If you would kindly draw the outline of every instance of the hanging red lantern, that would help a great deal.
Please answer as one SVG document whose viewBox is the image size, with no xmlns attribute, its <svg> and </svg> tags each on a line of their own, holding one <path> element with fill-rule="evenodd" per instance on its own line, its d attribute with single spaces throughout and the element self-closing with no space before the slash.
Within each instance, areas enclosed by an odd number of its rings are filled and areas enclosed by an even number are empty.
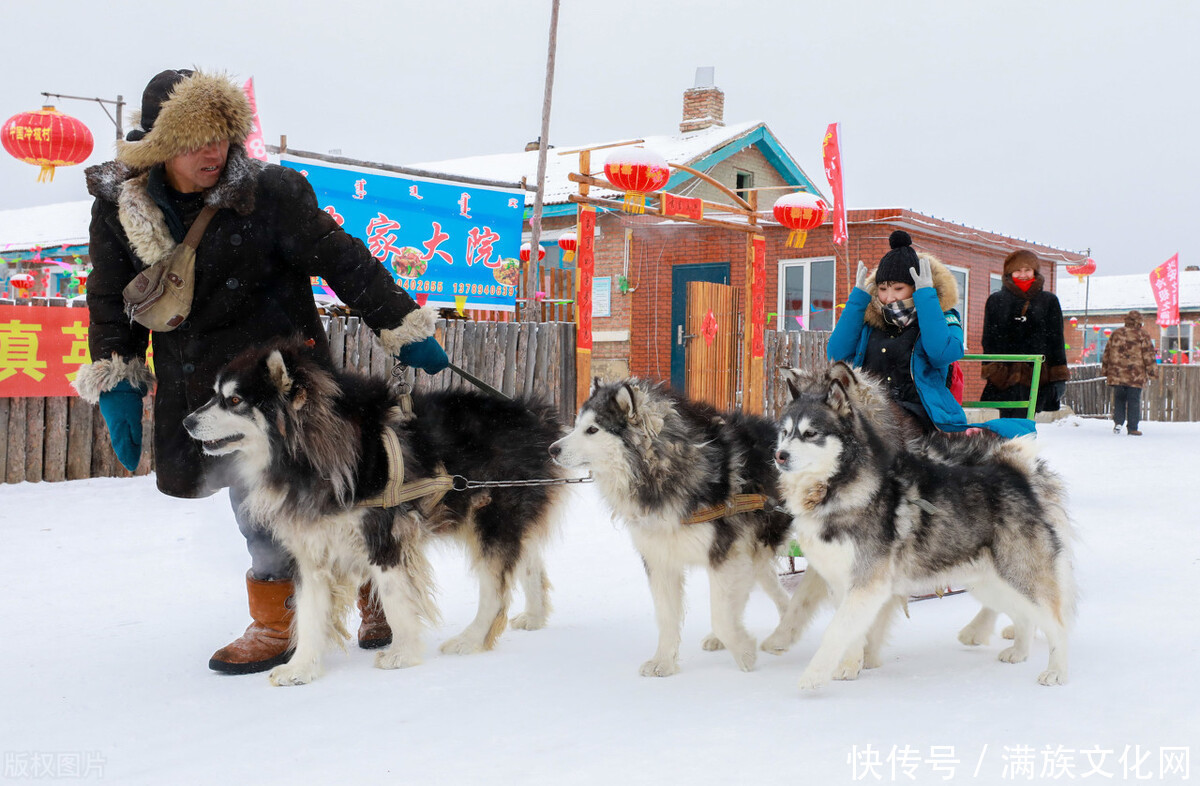
<svg viewBox="0 0 1200 786">
<path fill-rule="evenodd" d="M 530 261 L 531 253 L 531 244 L 527 242 L 521 245 L 519 255 L 522 263 L 527 263 Z M 546 252 L 539 244 L 538 262 L 543 260 Z"/>
<path fill-rule="evenodd" d="M 573 232 L 565 232 L 559 237 L 558 244 L 563 253 L 563 261 L 568 262 L 573 261 L 577 247 L 577 235 Z"/>
<path fill-rule="evenodd" d="M 653 151 L 641 148 L 619 150 L 610 155 L 604 165 L 605 177 L 618 189 L 626 192 L 623 207 L 626 212 L 637 213 L 645 213 L 645 194 L 662 189 L 669 180 L 670 170 L 664 158 Z"/>
<path fill-rule="evenodd" d="M 1096 333 L 1100 332 L 1101 328 L 1101 327 L 1097 325 L 1098 326 L 1092 326 L 1093 332 L 1097 332 Z"/>
<path fill-rule="evenodd" d="M 1069 319 L 1070 324 L 1074 327 L 1078 324 L 1078 318 L 1073 316 Z"/>
<path fill-rule="evenodd" d="M 44 106 L 41 111 L 20 113 L 8 119 L 0 132 L 4 149 L 17 159 L 42 167 L 37 182 L 53 181 L 55 167 L 82 163 L 90 156 L 93 149 L 93 137 L 87 126 L 77 119 L 59 112 L 51 106 Z"/>
<path fill-rule="evenodd" d="M 1113 332 L 1111 328 L 1105 328 L 1102 333 L 1106 336 L 1111 336 Z"/>
<path fill-rule="evenodd" d="M 1094 273 L 1096 269 L 1096 264 L 1094 260 L 1089 257 L 1082 263 L 1078 265 L 1070 265 L 1066 266 L 1066 270 L 1070 275 L 1075 275 L 1080 283 L 1083 283 L 1084 278 Z"/>
<path fill-rule="evenodd" d="M 10 283 L 12 287 L 21 290 L 29 290 L 35 285 L 35 277 L 28 273 L 19 273 L 14 275 L 10 279 Z"/>
<path fill-rule="evenodd" d="M 823 224 L 829 212 L 828 204 L 818 196 L 804 192 L 783 195 L 774 203 L 773 212 L 775 219 L 785 226 L 792 230 L 787 239 L 787 247 L 802 248 L 806 240 L 807 232 Z"/>
</svg>

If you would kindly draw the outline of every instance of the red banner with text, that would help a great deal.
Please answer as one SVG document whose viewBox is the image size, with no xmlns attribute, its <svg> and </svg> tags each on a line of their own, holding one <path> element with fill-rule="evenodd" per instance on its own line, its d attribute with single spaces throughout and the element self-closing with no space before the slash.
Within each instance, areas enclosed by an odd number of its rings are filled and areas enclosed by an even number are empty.
<svg viewBox="0 0 1200 786">
<path fill-rule="evenodd" d="M 1179 281 L 1178 254 L 1175 254 L 1166 262 L 1155 268 L 1150 275 L 1150 280 L 1157 307 L 1157 324 L 1161 326 L 1171 326 L 1178 325 L 1180 321 L 1179 310 Z"/>
<path fill-rule="evenodd" d="M 576 311 L 577 323 L 577 349 L 591 351 L 592 347 L 592 295 L 594 264 L 594 236 L 596 216 L 595 208 L 583 205 L 579 210 L 577 233 L 577 271 Z"/>
<path fill-rule="evenodd" d="M 80 366 L 90 362 L 87 340 L 89 321 L 87 308 L 25 306 L 0 306 L 0 398 L 73 396 L 77 394 L 71 385 Z"/>
<path fill-rule="evenodd" d="M 832 239 L 835 244 L 844 246 L 848 238 L 847 216 L 843 193 L 843 184 L 839 135 L 840 123 L 831 123 L 828 127 L 822 146 L 825 173 L 833 194 L 833 228 Z"/>
</svg>

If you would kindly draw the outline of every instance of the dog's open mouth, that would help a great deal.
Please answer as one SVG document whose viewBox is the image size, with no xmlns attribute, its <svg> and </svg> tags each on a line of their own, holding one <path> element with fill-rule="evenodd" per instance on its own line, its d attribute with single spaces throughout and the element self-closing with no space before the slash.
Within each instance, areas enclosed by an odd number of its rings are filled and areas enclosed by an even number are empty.
<svg viewBox="0 0 1200 786">
<path fill-rule="evenodd" d="M 203 448 L 207 453 L 212 453 L 244 438 L 244 435 L 239 433 L 215 440 L 206 441 L 202 441 Z"/>
</svg>

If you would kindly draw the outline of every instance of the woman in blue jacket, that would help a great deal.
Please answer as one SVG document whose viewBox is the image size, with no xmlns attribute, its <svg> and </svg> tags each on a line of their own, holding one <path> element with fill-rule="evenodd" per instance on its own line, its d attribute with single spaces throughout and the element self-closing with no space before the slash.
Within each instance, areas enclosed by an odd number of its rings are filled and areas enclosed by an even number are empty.
<svg viewBox="0 0 1200 786">
<path fill-rule="evenodd" d="M 827 345 L 830 360 L 849 361 L 881 378 L 890 394 L 924 434 L 936 431 L 959 432 L 967 428 L 966 414 L 947 386 L 949 366 L 964 355 L 964 341 L 961 317 L 953 307 L 958 301 L 958 284 L 949 270 L 931 255 L 915 253 L 910 235 L 899 229 L 889 236 L 890 251 L 883 256 L 873 276 L 860 260 L 855 285 Z"/>
</svg>

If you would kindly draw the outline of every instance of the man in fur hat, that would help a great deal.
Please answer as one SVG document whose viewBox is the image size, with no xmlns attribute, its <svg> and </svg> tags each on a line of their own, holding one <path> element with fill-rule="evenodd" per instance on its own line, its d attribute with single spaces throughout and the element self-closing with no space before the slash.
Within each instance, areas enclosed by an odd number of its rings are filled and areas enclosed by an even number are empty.
<svg viewBox="0 0 1200 786">
<path fill-rule="evenodd" d="M 1139 311 L 1131 310 L 1125 315 L 1124 327 L 1116 329 L 1109 338 L 1102 358 L 1101 371 L 1113 392 L 1113 408 L 1114 433 L 1120 434 L 1122 426 L 1127 427 L 1127 434 L 1135 436 L 1143 435 L 1139 429 L 1142 389 L 1148 380 L 1157 377 L 1156 357 L 1153 344 L 1143 327 L 1143 317 Z"/>
<path fill-rule="evenodd" d="M 241 88 L 224 75 L 187 70 L 165 70 L 154 77 L 144 91 L 138 124 L 118 146 L 116 160 L 86 170 L 89 191 L 95 197 L 90 228 L 89 341 L 93 363 L 81 369 L 74 384 L 83 399 L 99 403 L 118 457 L 131 472 L 140 462 L 142 398 L 156 383 L 154 441 L 158 488 L 172 497 L 206 497 L 225 485 L 221 460 L 206 456 L 181 426 L 183 417 L 210 398 L 217 371 L 245 348 L 299 333 L 321 345 L 328 344 L 311 292 L 310 276 L 320 276 L 378 332 L 383 346 L 407 363 L 433 373 L 445 367 L 447 358 L 434 338 L 435 312 L 420 308 L 358 239 L 347 234 L 321 209 L 307 180 L 299 172 L 249 158 L 243 145 L 252 128 L 253 112 Z M 239 509 L 237 496 L 231 492 L 235 515 L 253 560 L 247 579 L 252 624 L 241 638 L 214 654 L 209 667 L 225 673 L 261 672 L 287 660 L 294 560 L 265 530 Z M 193 300 L 189 316 L 172 330 L 152 333 L 156 379 L 144 363 L 151 332 L 128 316 L 122 291 L 138 272 L 170 255 L 205 206 L 216 208 L 196 250 Z M 364 627 L 359 642 L 380 647 L 391 640 L 381 612 L 364 601 Z"/>
<path fill-rule="evenodd" d="M 981 345 L 985 354 L 1043 355 L 1045 359 L 1038 384 L 1035 411 L 1058 411 L 1070 375 L 1067 363 L 1061 306 L 1056 296 L 1045 289 L 1045 280 L 1040 271 L 1040 260 L 1033 252 L 1023 249 L 1012 253 L 1004 260 L 1002 288 L 990 295 L 986 303 Z M 982 401 L 1020 401 L 1029 399 L 1032 385 L 1032 363 L 984 363 L 980 371 L 987 383 L 981 396 Z M 1026 417 L 1026 409 L 1006 408 L 999 411 L 1002 417 Z"/>
</svg>

